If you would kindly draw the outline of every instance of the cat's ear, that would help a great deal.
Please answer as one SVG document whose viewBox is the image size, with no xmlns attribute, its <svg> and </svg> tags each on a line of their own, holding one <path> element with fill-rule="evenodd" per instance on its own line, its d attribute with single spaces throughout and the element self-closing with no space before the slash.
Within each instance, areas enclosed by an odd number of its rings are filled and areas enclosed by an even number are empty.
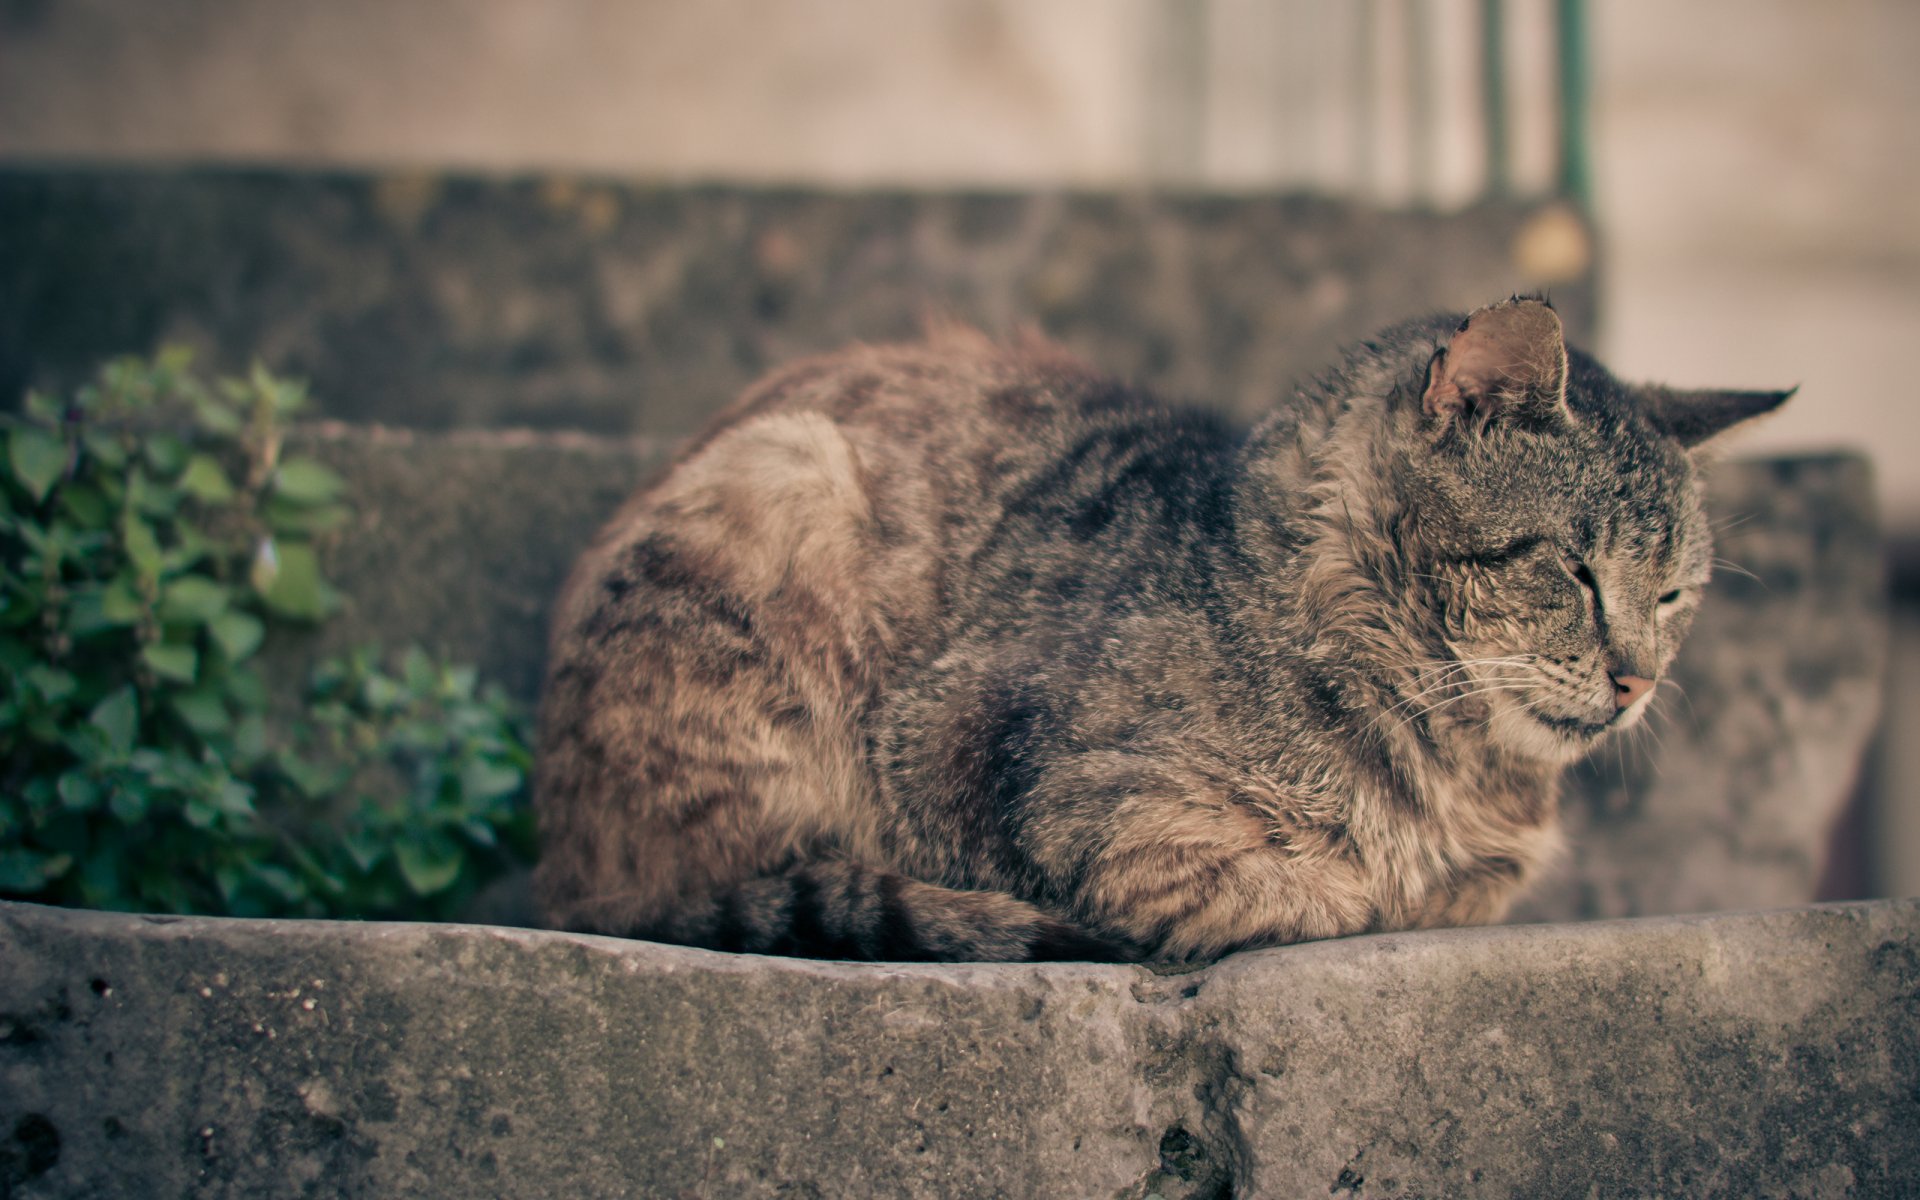
<svg viewBox="0 0 1920 1200">
<path fill-rule="evenodd" d="M 1798 391 L 1797 387 L 1782 391 L 1690 390 L 1650 387 L 1642 389 L 1647 415 L 1656 428 L 1692 450 L 1738 424 L 1776 409 Z"/>
<path fill-rule="evenodd" d="M 1446 346 L 1435 353 L 1428 367 L 1421 407 L 1428 418 L 1437 421 L 1467 420 L 1478 426 L 1506 417 L 1538 423 L 1556 423 L 1569 417 L 1566 401 L 1568 361 L 1561 321 L 1551 307 L 1541 300 L 1516 298 L 1472 312 Z"/>
</svg>

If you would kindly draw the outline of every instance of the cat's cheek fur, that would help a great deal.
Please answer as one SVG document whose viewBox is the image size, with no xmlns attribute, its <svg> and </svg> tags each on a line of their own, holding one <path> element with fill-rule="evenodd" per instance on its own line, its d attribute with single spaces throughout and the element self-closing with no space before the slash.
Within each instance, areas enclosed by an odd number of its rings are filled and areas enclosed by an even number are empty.
<svg viewBox="0 0 1920 1200">
<path fill-rule="evenodd" d="M 1519 701 L 1501 700 L 1494 703 L 1488 725 L 1491 741 L 1519 757 L 1558 766 L 1568 765 L 1582 758 L 1595 744 L 1594 740 L 1582 738 L 1557 730 L 1541 722 Z"/>
</svg>

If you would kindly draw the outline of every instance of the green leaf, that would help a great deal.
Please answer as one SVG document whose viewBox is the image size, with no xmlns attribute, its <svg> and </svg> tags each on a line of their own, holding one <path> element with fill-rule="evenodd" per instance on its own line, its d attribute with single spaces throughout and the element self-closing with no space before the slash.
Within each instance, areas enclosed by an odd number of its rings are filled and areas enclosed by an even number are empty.
<svg viewBox="0 0 1920 1200">
<path fill-rule="evenodd" d="M 25 849 L 0 850 L 0 892 L 21 894 L 37 892 L 50 881 L 66 873 L 72 862 L 71 855 L 51 854 Z"/>
<path fill-rule="evenodd" d="M 263 719 L 258 714 L 249 714 L 241 717 L 235 726 L 232 738 L 232 749 L 231 760 L 237 770 L 249 770 L 265 756 L 267 749 L 266 727 Z"/>
<path fill-rule="evenodd" d="M 143 442 L 142 447 L 145 459 L 151 467 L 163 477 L 171 477 L 179 473 L 187 463 L 189 455 L 189 446 L 178 436 L 165 433 L 157 433 L 149 435 Z"/>
<path fill-rule="evenodd" d="M 117 627 L 117 623 L 107 619 L 104 613 L 102 594 L 103 589 L 98 587 L 81 587 L 74 590 L 70 596 L 65 623 L 67 631 L 77 637 L 82 637 L 108 629 Z"/>
<path fill-rule="evenodd" d="M 229 663 L 238 663 L 249 657 L 260 645 L 264 636 L 264 624 L 252 614 L 233 609 L 228 609 L 215 615 L 207 624 L 208 633 Z"/>
<path fill-rule="evenodd" d="M 383 842 L 368 836 L 363 832 L 353 832 L 340 839 L 339 844 L 357 869 L 363 874 L 370 872 L 385 856 L 392 847 Z"/>
<path fill-rule="evenodd" d="M 402 656 L 401 672 L 407 687 L 414 695 L 423 697 L 433 694 L 437 681 L 437 673 L 431 658 L 423 648 L 417 645 L 410 645 Z"/>
<path fill-rule="evenodd" d="M 44 664 L 36 664 L 25 671 L 25 680 L 46 704 L 56 705 L 73 695 L 77 685 L 74 676 L 69 672 Z"/>
<path fill-rule="evenodd" d="M 43 501 L 49 490 L 66 470 L 71 455 L 65 440 L 46 430 L 30 427 L 14 429 L 8 441 L 8 456 L 14 475 L 36 503 Z"/>
<path fill-rule="evenodd" d="M 231 727 L 232 721 L 220 692 L 214 688 L 203 686 L 193 690 L 176 694 L 169 699 L 169 706 L 195 733 L 206 736 L 223 732 Z"/>
<path fill-rule="evenodd" d="M 263 515 L 268 525 L 275 533 L 287 535 L 309 535 L 331 531 L 342 527 L 351 515 L 351 510 L 342 504 L 325 504 L 310 506 L 292 502 L 281 496 L 273 496 L 267 501 L 263 509 Z"/>
<path fill-rule="evenodd" d="M 211 579 L 198 575 L 186 575 L 167 582 L 156 611 L 163 622 L 200 625 L 208 623 L 227 607 L 229 589 Z"/>
<path fill-rule="evenodd" d="M 248 710 L 262 710 L 266 703 L 266 690 L 264 681 L 258 672 L 244 668 L 237 668 L 229 673 L 223 685 L 227 694 L 232 701 Z"/>
<path fill-rule="evenodd" d="M 447 672 L 447 690 L 452 699 L 463 700 L 469 699 L 473 696 L 478 680 L 477 667 L 463 664 L 449 668 Z"/>
<path fill-rule="evenodd" d="M 110 694 L 93 709 L 89 716 L 89 722 L 105 734 L 110 748 L 122 757 L 131 752 L 136 740 L 139 723 L 139 715 L 137 698 L 132 685 L 126 685 Z"/>
<path fill-rule="evenodd" d="M 371 674 L 363 681 L 361 690 L 364 703 L 370 709 L 376 712 L 385 712 L 397 707 L 402 701 L 404 694 L 402 689 L 396 681 L 382 674 Z"/>
<path fill-rule="evenodd" d="M 57 795 L 56 781 L 50 776 L 41 775 L 28 780 L 20 789 L 20 793 L 32 810 L 43 813 L 52 808 Z M 49 837 L 49 843 L 57 848 L 67 848 Z"/>
<path fill-rule="evenodd" d="M 109 811 L 124 824 L 131 825 L 143 820 L 151 807 L 150 784 L 134 776 L 122 779 L 110 794 L 108 802 Z"/>
<path fill-rule="evenodd" d="M 222 811 L 234 816 L 247 816 L 254 814 L 254 789 L 242 781 L 228 777 L 218 783 L 213 800 Z"/>
<path fill-rule="evenodd" d="M 100 803 L 101 789 L 97 780 L 81 770 L 70 770 L 61 776 L 57 787 L 63 806 L 69 810 L 83 812 L 92 810 Z"/>
<path fill-rule="evenodd" d="M 181 489 L 203 503 L 216 504 L 227 502 L 235 496 L 235 489 L 218 461 L 210 455 L 202 453 L 192 456 L 178 482 Z"/>
<path fill-rule="evenodd" d="M 281 772 L 303 796 L 309 799 L 322 799 L 341 782 L 341 773 L 322 764 L 307 761 L 290 753 L 284 753 L 279 756 L 278 765 Z"/>
<path fill-rule="evenodd" d="M 209 432 L 226 437 L 237 435 L 244 428 L 244 421 L 229 405 L 208 395 L 199 394 L 193 400 L 196 421 Z"/>
<path fill-rule="evenodd" d="M 273 488 L 275 495 L 300 505 L 318 505 L 330 502 L 345 488 L 345 480 L 333 470 L 314 460 L 307 458 L 293 458 L 282 462 L 275 473 Z"/>
<path fill-rule="evenodd" d="M 135 624 L 145 615 L 146 605 L 136 590 L 132 581 L 122 575 L 112 580 L 103 588 L 101 596 L 103 616 L 118 624 Z"/>
<path fill-rule="evenodd" d="M 273 864 L 256 863 L 249 868 L 252 880 L 268 889 L 284 902 L 293 902 L 305 899 L 308 893 L 304 883 L 296 876 L 284 868 Z"/>
<path fill-rule="evenodd" d="M 398 843 L 394 848 L 395 857 L 403 878 L 416 896 L 425 897 L 441 892 L 453 884 L 460 873 L 464 857 L 459 848 L 446 839 L 434 835 Z"/>
<path fill-rule="evenodd" d="M 523 775 L 519 770 L 482 758 L 474 758 L 462 766 L 459 777 L 461 791 L 470 804 L 484 803 L 512 793 L 521 786 Z"/>
<path fill-rule="evenodd" d="M 175 564 L 182 568 L 216 553 L 224 559 L 232 552 L 228 544 L 217 543 L 195 524 L 175 515 L 172 531 L 175 545 L 164 558 L 169 570 L 175 569 Z"/>
<path fill-rule="evenodd" d="M 262 599 L 271 610 L 280 615 L 295 619 L 313 621 L 329 616 L 338 605 L 337 596 L 321 577 L 317 558 L 310 543 L 276 540 L 271 545 L 277 546 L 277 568 L 271 576 L 271 584 L 262 593 Z"/>
<path fill-rule="evenodd" d="M 154 517 L 170 517 L 177 511 L 181 500 L 181 490 L 175 486 L 149 478 L 144 471 L 136 469 L 128 474 L 128 497 L 132 505 L 141 512 Z"/>
<path fill-rule="evenodd" d="M 211 829 L 220 819 L 221 813 L 208 799 L 197 796 L 188 796 L 181 810 L 188 823 L 196 829 L 203 830 Z"/>
<path fill-rule="evenodd" d="M 477 845 L 490 849 L 497 847 L 498 837 L 493 827 L 482 820 L 472 819 L 463 823 L 460 828 L 469 841 Z"/>
<path fill-rule="evenodd" d="M 82 442 L 88 452 L 104 466 L 116 471 L 125 466 L 128 457 L 126 448 L 118 435 L 104 430 L 89 429 L 82 433 Z"/>
<path fill-rule="evenodd" d="M 290 415 L 300 410 L 306 403 L 305 386 L 303 382 L 279 379 L 268 373 L 262 364 L 255 362 L 250 369 L 248 381 L 256 395 L 267 401 L 276 415 Z"/>
<path fill-rule="evenodd" d="M 163 568 L 161 547 L 151 527 L 131 510 L 122 513 L 121 538 L 122 544 L 140 579 L 157 582 Z"/>
<path fill-rule="evenodd" d="M 61 508 L 79 524 L 87 528 L 100 529 L 111 527 L 112 507 L 97 487 L 75 484 L 62 489 L 60 500 Z"/>
<path fill-rule="evenodd" d="M 183 343 L 170 343 L 163 346 L 152 356 L 152 370 L 170 376 L 182 375 L 191 367 L 195 352 L 192 347 Z"/>
<path fill-rule="evenodd" d="M 27 413 L 38 420 L 51 424 L 61 420 L 64 412 L 64 404 L 59 398 L 34 390 L 29 390 L 24 397 L 24 406 Z"/>
<path fill-rule="evenodd" d="M 192 683 L 197 676 L 198 652 L 191 646 L 168 643 L 147 644 L 142 650 L 141 658 L 154 673 L 164 679 L 182 683 Z"/>
<path fill-rule="evenodd" d="M 280 573 L 280 554 L 276 539 L 269 537 L 260 540 L 255 550 L 249 569 L 249 581 L 255 590 L 263 596 L 271 590 Z"/>
</svg>

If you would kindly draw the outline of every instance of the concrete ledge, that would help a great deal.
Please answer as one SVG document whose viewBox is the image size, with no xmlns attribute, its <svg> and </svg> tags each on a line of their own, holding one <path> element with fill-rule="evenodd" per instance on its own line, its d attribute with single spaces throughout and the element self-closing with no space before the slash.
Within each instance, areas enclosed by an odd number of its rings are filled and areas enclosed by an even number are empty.
<svg viewBox="0 0 1920 1200">
<path fill-rule="evenodd" d="M 203 1195 L 852 1196 L 1896 1196 L 1920 1186 L 1920 901 L 1901 901 L 1719 916 L 1367 937 L 1244 954 L 1186 976 L 1115 966 L 870 966 L 759 959 L 600 938 L 478 927 L 176 919 L 0 905 L 0 1193 L 20 1197 Z"/>
</svg>

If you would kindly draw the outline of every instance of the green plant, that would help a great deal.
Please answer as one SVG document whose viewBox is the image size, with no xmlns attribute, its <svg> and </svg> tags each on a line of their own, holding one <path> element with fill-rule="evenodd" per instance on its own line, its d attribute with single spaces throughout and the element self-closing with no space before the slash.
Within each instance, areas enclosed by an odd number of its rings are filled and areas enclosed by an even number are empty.
<svg viewBox="0 0 1920 1200">
<path fill-rule="evenodd" d="M 256 368 L 248 379 L 202 383 L 182 351 L 167 351 L 152 360 L 117 360 L 67 402 L 32 393 L 22 414 L 6 418 L 0 482 L 0 897 L 113 908 L 250 915 L 445 917 L 493 875 L 530 856 L 532 831 L 523 789 L 530 757 L 515 715 L 497 689 L 479 688 L 473 673 L 408 650 L 390 672 L 367 650 L 320 667 L 303 708 L 273 702 L 256 662 L 272 628 L 312 625 L 342 603 L 324 576 L 314 544 L 348 519 L 343 479 L 316 459 L 282 454 L 287 420 L 304 405 L 304 390 Z"/>
</svg>

